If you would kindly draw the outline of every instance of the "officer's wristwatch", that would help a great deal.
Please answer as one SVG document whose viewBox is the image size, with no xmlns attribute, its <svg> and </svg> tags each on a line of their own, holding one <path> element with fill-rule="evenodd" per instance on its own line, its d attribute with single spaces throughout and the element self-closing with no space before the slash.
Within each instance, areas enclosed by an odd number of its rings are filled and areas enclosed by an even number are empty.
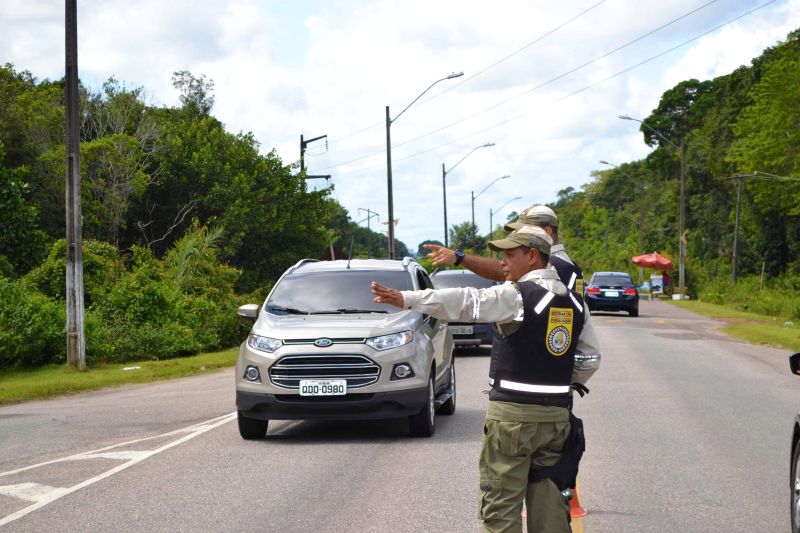
<svg viewBox="0 0 800 533">
<path fill-rule="evenodd" d="M 465 256 L 464 250 L 458 249 L 455 252 L 455 263 L 453 263 L 457 266 L 460 265 L 463 260 Z"/>
</svg>

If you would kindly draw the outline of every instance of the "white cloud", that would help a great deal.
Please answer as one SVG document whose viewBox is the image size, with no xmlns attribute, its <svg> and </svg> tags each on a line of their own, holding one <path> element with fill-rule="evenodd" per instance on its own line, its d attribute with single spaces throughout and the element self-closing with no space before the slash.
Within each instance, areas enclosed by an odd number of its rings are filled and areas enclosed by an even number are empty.
<svg viewBox="0 0 800 533">
<path fill-rule="evenodd" d="M 400 219 L 396 234 L 412 251 L 423 238 L 443 239 L 441 163 L 451 166 L 478 145 L 494 141 L 497 146 L 476 151 L 447 177 L 448 220 L 451 225 L 471 219 L 470 196 L 506 173 L 513 177 L 490 186 L 475 202 L 475 216 L 482 232 L 488 228 L 489 211 L 520 195 L 523 199 L 508 204 L 496 218 L 530 204 L 555 200 L 558 189 L 585 184 L 601 158 L 619 164 L 648 154 L 635 124 L 617 119 L 619 113 L 644 118 L 656 107 L 662 92 L 687 78 L 712 79 L 746 63 L 800 25 L 800 0 L 780 1 L 660 57 L 650 59 L 761 4 L 753 0 L 729 0 L 707 4 L 701 0 L 642 2 L 608 0 L 550 35 L 545 34 L 598 2 L 591 0 L 562 3 L 450 1 L 337 0 L 326 2 L 144 0 L 134 3 L 105 0 L 79 1 L 79 66 L 83 82 L 95 87 L 112 75 L 132 86 L 144 86 L 157 105 L 174 105 L 178 99 L 169 79 L 174 71 L 185 69 L 215 81 L 215 114 L 232 132 L 252 131 L 265 152 L 275 148 L 286 164 L 299 159 L 299 136 L 329 135 L 327 153 L 323 141 L 309 145 L 306 160 L 310 173 L 332 173 L 336 196 L 358 221 L 358 208 L 369 208 L 387 219 L 385 105 L 390 105 L 393 118 L 430 83 L 454 71 L 464 70 L 464 77 L 440 83 L 392 125 L 395 217 Z M 56 0 L 7 0 L 0 15 L 0 59 L 43 79 L 63 76 L 63 2 Z M 696 12 L 652 34 L 643 35 L 697 8 Z M 514 53 L 506 60 L 481 73 L 483 69 Z M 618 51 L 592 63 L 600 56 L 619 47 Z"/>
</svg>

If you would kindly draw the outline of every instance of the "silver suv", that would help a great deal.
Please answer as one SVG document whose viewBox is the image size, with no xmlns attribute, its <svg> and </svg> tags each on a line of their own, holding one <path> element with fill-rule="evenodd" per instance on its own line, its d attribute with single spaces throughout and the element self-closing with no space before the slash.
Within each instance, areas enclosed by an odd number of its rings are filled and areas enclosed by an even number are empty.
<svg viewBox="0 0 800 533">
<path fill-rule="evenodd" d="M 302 260 L 287 270 L 274 286 L 263 305 L 250 304 L 239 307 L 238 316 L 256 321 L 247 339 L 242 343 L 236 365 L 236 401 L 240 435 L 246 439 L 264 438 L 270 419 L 373 419 L 408 417 L 410 432 L 418 436 L 431 436 L 435 429 L 435 414 L 453 415 L 456 404 L 456 383 L 452 340 L 447 323 L 417 312 L 374 303 L 369 282 L 374 281 L 401 290 L 434 288 L 425 270 L 408 257 L 401 261 L 383 260 L 324 261 Z"/>
</svg>

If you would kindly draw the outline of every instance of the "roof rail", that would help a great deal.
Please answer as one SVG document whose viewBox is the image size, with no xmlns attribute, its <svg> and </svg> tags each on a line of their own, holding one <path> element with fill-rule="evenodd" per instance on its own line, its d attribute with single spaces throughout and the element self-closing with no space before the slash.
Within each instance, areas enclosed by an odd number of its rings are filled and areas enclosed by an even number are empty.
<svg viewBox="0 0 800 533">
<path fill-rule="evenodd" d="M 406 269 L 407 270 L 411 262 L 415 260 L 412 257 L 408 256 L 407 256 L 402 259 L 402 264 L 405 270 Z"/>
<path fill-rule="evenodd" d="M 294 265 L 290 269 L 294 270 L 306 263 L 315 262 L 319 262 L 319 260 L 317 259 L 306 258 L 300 260 Z"/>
</svg>

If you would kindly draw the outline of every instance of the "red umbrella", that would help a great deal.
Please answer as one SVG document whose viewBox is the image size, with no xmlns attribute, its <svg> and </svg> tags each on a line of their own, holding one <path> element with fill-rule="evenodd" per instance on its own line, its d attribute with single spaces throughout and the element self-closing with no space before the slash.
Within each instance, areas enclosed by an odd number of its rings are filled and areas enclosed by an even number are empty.
<svg viewBox="0 0 800 533">
<path fill-rule="evenodd" d="M 662 270 L 673 270 L 673 265 L 670 259 L 661 255 L 656 252 L 632 257 L 631 260 L 634 264 L 643 267 L 650 267 Z"/>
</svg>

